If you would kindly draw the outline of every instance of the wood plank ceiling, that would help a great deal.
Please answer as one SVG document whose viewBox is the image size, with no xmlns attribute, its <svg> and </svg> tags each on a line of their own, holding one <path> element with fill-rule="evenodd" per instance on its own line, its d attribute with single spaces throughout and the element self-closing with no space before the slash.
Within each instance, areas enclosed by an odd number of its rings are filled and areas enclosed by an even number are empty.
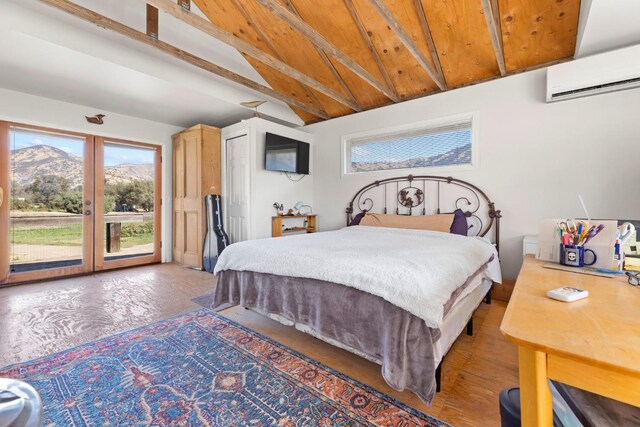
<svg viewBox="0 0 640 427">
<path fill-rule="evenodd" d="M 316 80 L 364 110 L 478 82 L 572 57 L 575 50 L 580 0 L 214 0 L 192 0 L 213 23 Z M 297 81 L 249 56 L 244 56 L 276 91 L 289 95 L 324 111 L 330 118 L 350 114 L 357 110 Z M 315 38 L 324 39 L 368 72 L 391 96 L 386 95 L 320 46 Z M 319 117 L 294 107 L 295 112 L 307 123 L 318 121 Z M 314 30 L 318 37 L 298 30 L 296 19 Z"/>
<path fill-rule="evenodd" d="M 152 40 L 144 40 L 133 30 L 65 0 L 39 0 L 100 25 L 106 22 L 120 32 L 185 59 L 189 54 L 159 41 L 156 7 L 235 47 L 272 87 L 268 88 L 201 60 L 196 65 L 286 102 L 304 122 L 310 123 L 427 95 L 571 59 L 575 52 L 580 0 L 191 0 L 209 18 L 208 22 L 189 11 L 189 0 L 148 0 L 148 35 Z"/>
</svg>

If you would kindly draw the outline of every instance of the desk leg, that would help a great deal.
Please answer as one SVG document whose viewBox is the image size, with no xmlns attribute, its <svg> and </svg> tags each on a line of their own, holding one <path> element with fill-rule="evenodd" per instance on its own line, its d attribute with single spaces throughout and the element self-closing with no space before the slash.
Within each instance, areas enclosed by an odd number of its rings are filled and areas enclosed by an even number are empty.
<svg viewBox="0 0 640 427">
<path fill-rule="evenodd" d="M 519 346 L 519 372 L 520 394 L 522 425 L 524 427 L 551 427 L 553 422 L 552 403 L 552 399 L 547 376 L 547 357 L 546 353 L 533 350 L 526 347 Z"/>
</svg>

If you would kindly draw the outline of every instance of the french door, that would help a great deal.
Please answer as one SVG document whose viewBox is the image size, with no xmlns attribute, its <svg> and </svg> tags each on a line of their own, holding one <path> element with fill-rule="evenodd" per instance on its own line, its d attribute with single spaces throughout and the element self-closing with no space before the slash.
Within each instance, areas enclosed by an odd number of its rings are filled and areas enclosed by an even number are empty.
<svg viewBox="0 0 640 427">
<path fill-rule="evenodd" d="M 101 270 L 157 262 L 161 260 L 161 151 L 160 146 L 96 137 L 95 142 L 95 225 L 94 241 L 95 253 L 95 270 Z"/>
<path fill-rule="evenodd" d="M 119 140 L 111 140 L 95 136 L 4 122 L 0 122 L 0 285 L 84 273 L 160 261 L 160 209 L 161 167 L 160 147 Z"/>
</svg>

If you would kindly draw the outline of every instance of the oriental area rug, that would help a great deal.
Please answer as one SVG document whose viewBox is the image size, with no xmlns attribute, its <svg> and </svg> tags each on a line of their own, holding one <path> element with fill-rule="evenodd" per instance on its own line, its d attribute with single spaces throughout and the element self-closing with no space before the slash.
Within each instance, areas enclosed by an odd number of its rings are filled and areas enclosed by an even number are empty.
<svg viewBox="0 0 640 427">
<path fill-rule="evenodd" d="M 43 403 L 43 426 L 69 426 L 107 425 L 116 426 L 150 425 L 159 426 L 366 426 L 439 427 L 447 424 L 403 404 L 347 376 L 302 355 L 207 309 L 201 309 L 83 345 L 52 355 L 0 369 L 0 377 L 20 379 L 29 383 L 40 393 Z"/>
</svg>

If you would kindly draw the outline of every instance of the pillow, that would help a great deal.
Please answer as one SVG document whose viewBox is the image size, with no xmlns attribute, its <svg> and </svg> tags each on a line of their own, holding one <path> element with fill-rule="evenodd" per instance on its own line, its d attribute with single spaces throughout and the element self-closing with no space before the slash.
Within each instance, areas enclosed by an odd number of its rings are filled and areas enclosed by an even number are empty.
<svg viewBox="0 0 640 427">
<path fill-rule="evenodd" d="M 414 215 L 416 216 L 402 215 L 374 214 L 369 213 L 360 220 L 359 224 L 366 226 L 388 227 L 393 228 L 413 229 L 437 231 L 449 233 L 453 224 L 454 214 L 424 215 Z"/>
<path fill-rule="evenodd" d="M 363 217 L 365 216 L 366 212 L 360 212 L 355 216 L 349 224 L 348 226 L 355 226 L 359 225 Z"/>
<path fill-rule="evenodd" d="M 454 212 L 454 218 L 450 229 L 450 233 L 455 234 L 466 236 L 468 235 L 468 225 L 466 216 L 461 209 L 456 209 Z"/>
</svg>

